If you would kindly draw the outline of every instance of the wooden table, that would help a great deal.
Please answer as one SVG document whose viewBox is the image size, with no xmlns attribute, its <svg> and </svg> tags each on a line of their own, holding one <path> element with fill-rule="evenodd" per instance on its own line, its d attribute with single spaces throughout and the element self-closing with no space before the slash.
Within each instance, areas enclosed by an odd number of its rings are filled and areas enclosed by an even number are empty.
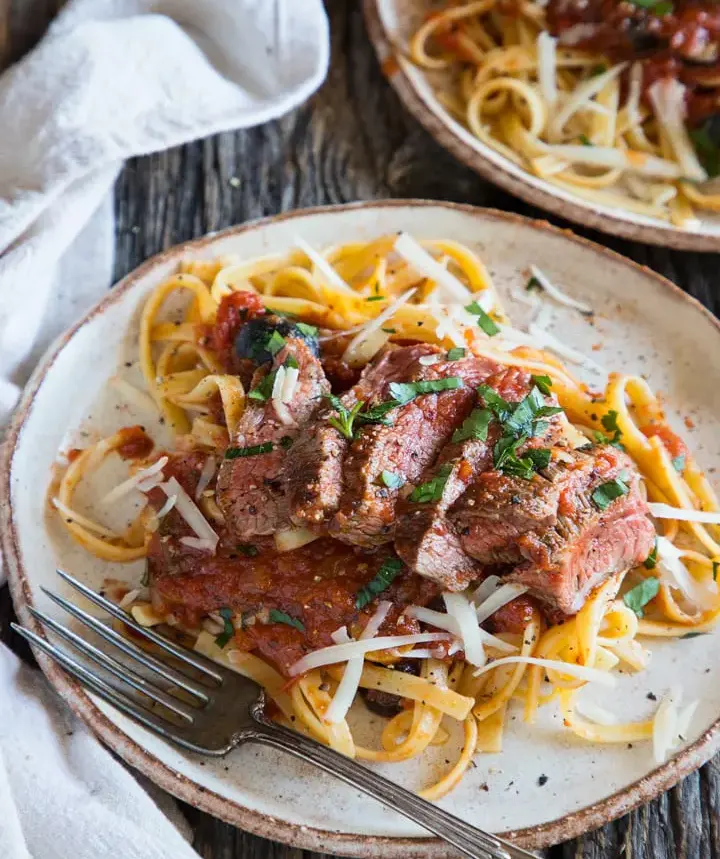
<svg viewBox="0 0 720 859">
<path fill-rule="evenodd" d="M 117 239 L 116 278 L 120 278 L 148 257 L 176 243 L 233 224 L 295 208 L 387 197 L 444 199 L 513 211 L 571 226 L 525 204 L 482 180 L 439 148 L 422 128 L 408 117 L 380 71 L 366 35 L 358 3 L 348 0 L 328 0 L 332 31 L 332 67 L 326 84 L 309 103 L 277 122 L 246 131 L 223 134 L 126 164 L 116 187 Z M 592 834 L 546 851 L 551 859 L 718 859 L 720 855 L 720 756 L 655 802 Z M 664 274 L 718 314 L 720 303 L 716 282 L 720 269 L 720 256 L 673 252 L 617 239 L 571 227 L 582 234 Z M 320 857 L 251 836 L 194 809 L 186 808 L 199 854 L 208 859 L 292 859 Z M 31 48 L 61 4 L 61 0 L 0 0 L 0 64 L 7 65 Z M 29 653 L 7 629 L 12 612 L 7 588 L 0 591 L 0 638 L 30 659 Z"/>
</svg>

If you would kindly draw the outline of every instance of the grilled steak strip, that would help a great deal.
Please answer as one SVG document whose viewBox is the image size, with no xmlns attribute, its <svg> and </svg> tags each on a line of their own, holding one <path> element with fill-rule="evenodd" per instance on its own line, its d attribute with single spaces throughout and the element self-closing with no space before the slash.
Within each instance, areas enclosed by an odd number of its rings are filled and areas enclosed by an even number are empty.
<svg viewBox="0 0 720 859">
<path fill-rule="evenodd" d="M 422 394 L 389 412 L 390 425 L 370 425 L 362 427 L 350 446 L 343 470 L 344 490 L 338 511 L 328 525 L 330 534 L 338 539 L 355 545 L 369 547 L 380 545 L 394 539 L 395 511 L 398 489 L 383 485 L 382 472 L 389 471 L 404 483 L 415 484 L 427 467 L 431 465 L 455 429 L 470 412 L 475 398 L 475 387 L 492 373 L 497 365 L 484 359 L 470 357 L 457 361 L 442 360 L 430 365 L 421 364 L 418 359 L 409 366 L 403 382 L 429 381 L 458 376 L 463 382 L 463 387 L 434 393 Z M 379 392 L 377 402 L 390 400 L 393 396 L 388 381 Z"/>
<path fill-rule="evenodd" d="M 446 590 L 461 590 L 483 570 L 477 559 L 466 553 L 454 524 L 446 516 L 448 510 L 478 476 L 492 467 L 493 448 L 500 435 L 501 429 L 496 422 L 490 426 L 485 442 L 473 438 L 447 444 L 436 461 L 421 476 L 417 483 L 427 483 L 442 474 L 449 467 L 450 471 L 439 498 L 425 503 L 411 502 L 406 491 L 398 505 L 395 543 L 397 552 L 409 567 L 421 575 L 441 583 Z M 511 367 L 499 369 L 483 381 L 508 402 L 517 403 L 525 397 L 532 387 L 531 375 L 518 368 Z M 543 436 L 530 439 L 520 452 L 530 447 L 546 447 L 553 444 L 560 431 L 559 421 L 553 418 Z M 555 397 L 547 399 L 548 404 L 556 405 Z"/>
<path fill-rule="evenodd" d="M 517 566 L 507 579 L 529 586 L 530 594 L 538 599 L 551 619 L 557 620 L 578 612 L 590 590 L 610 575 L 627 569 L 645 560 L 652 547 L 655 531 L 647 515 L 647 506 L 639 491 L 639 475 L 634 464 L 626 454 L 608 444 L 583 451 L 554 451 L 552 463 L 544 472 L 527 481 L 491 471 L 481 475 L 451 509 L 450 517 L 458 530 L 464 550 L 483 564 L 502 562 Z M 627 493 L 600 509 L 593 496 L 599 486 L 619 479 L 627 488 Z"/>
<path fill-rule="evenodd" d="M 343 489 L 343 462 L 350 443 L 328 420 L 338 413 L 324 401 L 311 424 L 304 428 L 292 452 L 292 468 L 290 474 L 290 502 L 292 521 L 299 526 L 322 528 L 338 509 Z M 390 382 L 406 380 L 420 357 L 437 353 L 437 347 L 424 344 L 387 350 L 379 359 L 365 368 L 357 385 L 340 397 L 340 402 L 349 412 L 358 402 L 373 403 L 381 401 Z"/>
<path fill-rule="evenodd" d="M 216 498 L 228 525 L 239 540 L 246 540 L 256 535 L 267 535 L 291 526 L 287 482 L 293 459 L 292 448 L 304 425 L 318 408 L 321 396 L 330 390 L 319 359 L 302 339 L 290 338 L 275 356 L 271 365 L 265 365 L 254 374 L 252 388 L 256 388 L 269 373 L 283 366 L 290 356 L 298 363 L 298 381 L 292 400 L 285 406 L 293 423 L 283 423 L 272 398 L 260 403 L 250 398 L 231 445 L 237 449 L 270 443 L 274 446 L 270 452 L 224 460 L 219 470 Z"/>
</svg>

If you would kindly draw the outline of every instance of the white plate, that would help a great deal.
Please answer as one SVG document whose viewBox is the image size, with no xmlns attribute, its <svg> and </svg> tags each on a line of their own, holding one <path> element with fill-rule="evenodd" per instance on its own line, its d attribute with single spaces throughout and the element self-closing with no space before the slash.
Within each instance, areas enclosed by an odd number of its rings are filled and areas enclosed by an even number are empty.
<svg viewBox="0 0 720 859">
<path fill-rule="evenodd" d="M 673 248 L 702 251 L 718 251 L 720 247 L 720 215 L 708 212 L 699 212 L 699 225 L 686 229 L 680 229 L 665 221 L 589 201 L 536 177 L 475 137 L 467 128 L 450 115 L 434 94 L 452 87 L 448 72 L 428 72 L 417 67 L 407 59 L 407 46 L 410 37 L 422 23 L 428 11 L 438 6 L 430 0 L 364 0 L 364 10 L 369 34 L 386 75 L 407 108 L 440 144 L 468 166 L 490 181 L 531 203 L 582 225 L 633 240 L 647 242 Z"/>
<path fill-rule="evenodd" d="M 402 229 L 419 238 L 448 237 L 466 243 L 484 258 L 514 320 L 521 322 L 526 307 L 511 298 L 526 283 L 528 265 L 535 262 L 554 282 L 597 309 L 597 321 L 591 329 L 582 315 L 554 306 L 555 330 L 571 346 L 588 351 L 605 366 L 644 373 L 672 406 L 671 422 L 684 430 L 680 416 L 692 416 L 697 429 L 686 435 L 697 458 L 708 470 L 720 467 L 716 415 L 720 413 L 720 367 L 706 360 L 720 348 L 718 322 L 697 303 L 661 277 L 595 245 L 539 223 L 498 212 L 427 202 L 386 202 L 300 212 L 229 230 L 173 249 L 150 260 L 119 284 L 99 306 L 62 338 L 32 380 L 8 438 L 0 492 L 4 554 L 10 568 L 12 593 L 22 623 L 37 629 L 27 609 L 32 604 L 57 617 L 58 609 L 40 592 L 40 586 L 60 587 L 54 570 L 57 563 L 97 587 L 107 575 L 136 581 L 140 569 L 97 561 L 73 544 L 46 506 L 46 490 L 57 451 L 120 427 L 140 421 L 154 431 L 152 414 L 134 413 L 108 393 L 107 380 L 124 361 L 136 358 L 135 327 L 139 307 L 151 289 L 174 269 L 181 256 L 213 257 L 230 251 L 249 257 L 285 250 L 298 234 L 316 247 L 371 238 Z M 489 830 L 518 831 L 521 842 L 536 846 L 568 838 L 601 824 L 659 793 L 709 758 L 718 746 L 716 720 L 720 712 L 720 661 L 713 655 L 719 635 L 654 645 L 650 670 L 634 677 L 623 675 L 611 705 L 624 715 L 638 717 L 651 713 L 650 690 L 658 695 L 679 681 L 688 697 L 701 699 L 689 744 L 674 760 L 655 770 L 649 745 L 605 747 L 583 743 L 565 731 L 555 710 L 546 707 L 537 725 L 529 727 L 514 713 L 502 755 L 483 755 L 442 806 Z M 407 857 L 411 842 L 418 856 L 443 856 L 446 849 L 410 823 L 331 779 L 278 753 L 255 747 L 240 748 L 223 760 L 205 760 L 179 751 L 86 694 L 43 658 L 40 663 L 53 684 L 108 745 L 166 789 L 201 808 L 253 832 L 304 847 L 368 857 Z M 383 767 L 383 772 L 413 789 L 421 787 L 449 756 L 441 746 L 427 759 Z"/>
</svg>

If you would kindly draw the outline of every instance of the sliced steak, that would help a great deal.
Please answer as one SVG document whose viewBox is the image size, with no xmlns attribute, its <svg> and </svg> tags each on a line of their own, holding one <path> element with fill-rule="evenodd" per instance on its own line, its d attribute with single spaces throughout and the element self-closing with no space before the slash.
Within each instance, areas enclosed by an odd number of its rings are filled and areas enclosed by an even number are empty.
<svg viewBox="0 0 720 859">
<path fill-rule="evenodd" d="M 275 356 L 272 363 L 261 368 L 254 374 L 252 387 L 257 388 L 269 374 L 275 372 L 291 357 L 297 362 L 299 372 L 298 381 L 291 401 L 282 409 L 270 398 L 262 402 L 250 399 L 219 472 L 217 486 L 217 500 L 228 526 L 241 541 L 257 535 L 267 535 L 291 525 L 287 484 L 294 457 L 293 445 L 320 404 L 322 395 L 330 391 L 321 365 L 312 348 L 302 339 L 290 338 Z M 250 448 L 272 443 L 272 450 L 260 454 L 227 458 L 234 450 Z"/>
<path fill-rule="evenodd" d="M 551 466 L 528 481 L 491 472 L 484 473 L 452 509 L 451 517 L 459 531 L 464 550 L 483 564 L 501 562 L 516 565 L 508 580 L 528 585 L 530 594 L 540 601 L 549 617 L 555 620 L 576 613 L 582 606 L 590 590 L 610 575 L 624 571 L 645 560 L 652 548 L 655 530 L 647 515 L 648 508 L 639 491 L 639 473 L 627 454 L 605 444 L 586 451 L 554 451 Z M 627 492 L 609 501 L 596 494 L 604 484 L 614 484 L 618 479 Z"/>
<path fill-rule="evenodd" d="M 296 525 L 319 528 L 328 522 L 339 508 L 343 485 L 343 461 L 350 443 L 328 420 L 338 413 L 325 402 L 318 411 L 312 424 L 304 429 L 293 449 L 292 458 L 293 465 L 290 477 L 291 517 Z M 340 397 L 340 402 L 349 411 L 359 402 L 376 403 L 382 400 L 390 382 L 406 380 L 417 365 L 420 357 L 437 353 L 437 347 L 423 344 L 387 350 L 380 358 L 365 368 L 357 384 Z"/>
<path fill-rule="evenodd" d="M 457 361 L 448 361 L 444 358 L 431 365 L 421 363 L 417 358 L 408 366 L 401 382 L 433 381 L 453 377 L 461 378 L 464 386 L 435 393 L 423 393 L 388 413 L 389 425 L 376 424 L 363 426 L 350 446 L 343 468 L 344 488 L 339 508 L 329 525 L 329 534 L 347 543 L 368 547 L 380 545 L 393 539 L 395 527 L 395 509 L 399 488 L 388 487 L 382 479 L 383 472 L 390 472 L 403 483 L 415 484 L 471 410 L 475 400 L 475 388 L 498 368 L 494 362 L 470 356 Z M 392 400 L 389 378 L 377 393 L 377 402 Z M 407 347 L 416 350 L 420 347 Z"/>
<path fill-rule="evenodd" d="M 493 448 L 500 435 L 500 428 L 496 422 L 489 427 L 487 440 L 467 439 L 447 444 L 436 461 L 420 477 L 417 484 L 425 484 L 434 480 L 445 481 L 440 497 L 425 503 L 412 502 L 407 491 L 398 505 L 395 541 L 397 552 L 409 567 L 421 575 L 439 582 L 449 591 L 461 590 L 483 570 L 477 559 L 466 552 L 454 522 L 450 521 L 446 514 L 450 508 L 475 480 L 492 466 Z M 519 368 L 507 366 L 483 381 L 507 401 L 514 403 L 521 401 L 532 388 L 531 376 Z M 531 439 L 525 448 L 552 445 L 560 431 L 559 421 L 553 418 L 543 436 Z M 548 404 L 556 404 L 553 397 L 547 399 Z"/>
</svg>

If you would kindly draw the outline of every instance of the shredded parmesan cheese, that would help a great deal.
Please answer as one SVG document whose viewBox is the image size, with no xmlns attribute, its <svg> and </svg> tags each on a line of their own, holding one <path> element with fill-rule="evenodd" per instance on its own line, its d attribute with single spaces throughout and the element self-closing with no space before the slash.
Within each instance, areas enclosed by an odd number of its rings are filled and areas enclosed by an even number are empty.
<svg viewBox="0 0 720 859">
<path fill-rule="evenodd" d="M 568 676 L 573 676 L 585 681 L 613 687 L 616 683 L 615 677 L 609 673 L 588 667 L 556 660 L 517 655 L 500 658 L 489 663 L 474 672 L 474 676 L 478 676 L 503 665 L 520 663 L 540 666 Z"/>
<path fill-rule="evenodd" d="M 214 456 L 209 456 L 202 468 L 195 493 L 195 499 L 199 500 L 215 474 L 217 467 L 217 463 Z"/>
<path fill-rule="evenodd" d="M 340 276 L 332 267 L 323 256 L 313 249 L 309 244 L 299 237 L 295 237 L 294 242 L 295 246 L 303 252 L 309 258 L 328 285 L 339 291 L 357 298 L 357 294 Z"/>
<path fill-rule="evenodd" d="M 544 291 L 553 299 L 560 304 L 579 311 L 583 313 L 589 314 L 593 312 L 592 308 L 588 305 L 570 297 L 553 284 L 541 270 L 534 265 L 530 265 L 530 272 Z"/>
<path fill-rule="evenodd" d="M 382 326 L 394 316 L 398 309 L 406 303 L 416 293 L 417 287 L 408 290 L 393 302 L 381 313 L 375 318 L 366 323 L 351 341 L 343 355 L 342 360 L 352 365 L 355 361 L 367 362 L 384 344 L 388 338 L 387 333 L 381 331 Z M 368 356 L 361 350 L 362 344 L 374 336 L 379 331 L 382 338 L 376 338 L 373 342 L 374 353 Z"/>
<path fill-rule="evenodd" d="M 557 40 L 551 36 L 546 30 L 541 30 L 537 40 L 538 82 L 543 96 L 548 105 L 554 105 L 557 100 L 556 67 L 556 50 Z"/>
<path fill-rule="evenodd" d="M 174 506 L 199 539 L 204 541 L 211 546 L 211 552 L 215 551 L 220 538 L 205 518 L 200 510 L 175 477 L 171 477 L 167 482 L 160 486 L 169 498 L 174 494 L 177 498 Z"/>
<path fill-rule="evenodd" d="M 521 585 L 512 583 L 508 583 L 500 587 L 486 599 L 476 607 L 476 614 L 478 623 L 481 623 L 501 608 L 528 591 L 528 587 Z"/>
<path fill-rule="evenodd" d="M 670 145 L 682 169 L 684 177 L 694 181 L 704 181 L 709 177 L 701 164 L 688 134 L 685 122 L 686 111 L 685 100 L 686 87 L 676 79 L 665 78 L 656 81 L 648 90 L 648 96 L 651 102 L 656 118 Z"/>
<path fill-rule="evenodd" d="M 410 236 L 406 233 L 400 233 L 394 245 L 395 251 L 403 257 L 419 274 L 438 285 L 446 293 L 448 300 L 466 304 L 471 302 L 475 296 L 453 275 L 439 263 Z"/>
<path fill-rule="evenodd" d="M 115 487 L 110 491 L 101 499 L 101 503 L 106 504 L 111 504 L 140 485 L 147 479 L 156 475 L 162 471 L 168 461 L 168 457 L 164 456 L 147 468 L 139 470 L 132 476 Z"/>
<path fill-rule="evenodd" d="M 114 539 L 119 537 L 118 533 L 101 525 L 71 509 L 57 498 L 53 498 L 52 503 L 61 513 L 65 518 L 99 535 L 110 539 Z"/>
</svg>

